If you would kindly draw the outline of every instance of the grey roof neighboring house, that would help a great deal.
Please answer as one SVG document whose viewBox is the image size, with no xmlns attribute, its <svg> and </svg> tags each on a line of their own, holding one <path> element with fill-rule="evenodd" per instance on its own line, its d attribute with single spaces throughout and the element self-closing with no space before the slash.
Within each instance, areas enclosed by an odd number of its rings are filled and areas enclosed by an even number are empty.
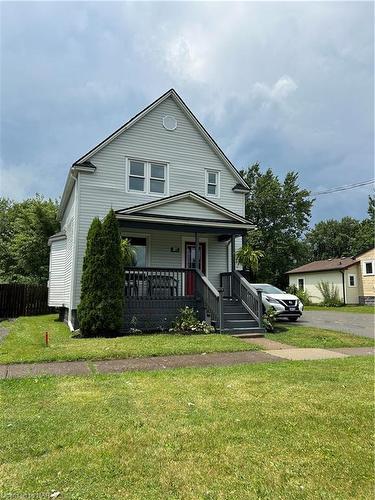
<svg viewBox="0 0 375 500">
<path fill-rule="evenodd" d="M 345 269 L 357 263 L 356 257 L 340 257 L 342 258 L 337 258 L 325 260 L 315 261 L 296 268 L 289 271 L 285 274 L 291 274 L 304 273 L 324 271 L 328 271 Z"/>
</svg>

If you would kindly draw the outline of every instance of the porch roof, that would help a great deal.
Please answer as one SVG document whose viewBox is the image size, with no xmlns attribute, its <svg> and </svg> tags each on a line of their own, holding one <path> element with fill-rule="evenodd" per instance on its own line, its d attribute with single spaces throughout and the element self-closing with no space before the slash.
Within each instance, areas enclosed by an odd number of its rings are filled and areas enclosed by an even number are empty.
<svg viewBox="0 0 375 500">
<path fill-rule="evenodd" d="M 226 208 L 215 203 L 191 191 L 181 193 L 117 211 L 116 214 L 121 226 L 155 229 L 170 231 L 189 232 L 201 232 L 221 234 L 244 234 L 250 229 L 256 228 L 250 221 Z M 190 212 L 192 216 L 184 216 Z M 184 215 L 174 215 L 179 213 Z"/>
<path fill-rule="evenodd" d="M 217 234 L 240 235 L 245 234 L 248 230 L 254 228 L 254 225 L 237 222 L 233 222 L 217 219 L 205 219 L 186 217 L 160 215 L 142 214 L 116 214 L 120 227 L 163 230 L 166 231 L 209 233 Z"/>
</svg>

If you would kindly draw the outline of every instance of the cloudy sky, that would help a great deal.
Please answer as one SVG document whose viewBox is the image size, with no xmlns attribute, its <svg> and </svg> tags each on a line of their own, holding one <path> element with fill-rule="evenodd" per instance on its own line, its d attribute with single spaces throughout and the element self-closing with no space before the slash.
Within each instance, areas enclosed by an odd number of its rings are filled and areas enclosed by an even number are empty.
<svg viewBox="0 0 375 500">
<path fill-rule="evenodd" d="M 46 196 L 57 197 L 61 194 L 69 166 L 84 153 L 169 88 L 174 87 L 218 142 L 237 167 L 243 168 L 257 161 L 265 168 L 270 167 L 282 178 L 288 170 L 298 171 L 301 185 L 314 191 L 372 179 L 374 162 L 373 29 L 373 3 L 358 2 L 306 2 L 192 3 L 30 2 L 1 2 L 1 194 L 18 199 L 40 192 Z M 370 186 L 317 198 L 312 221 L 348 215 L 360 218 L 365 215 Z"/>
</svg>

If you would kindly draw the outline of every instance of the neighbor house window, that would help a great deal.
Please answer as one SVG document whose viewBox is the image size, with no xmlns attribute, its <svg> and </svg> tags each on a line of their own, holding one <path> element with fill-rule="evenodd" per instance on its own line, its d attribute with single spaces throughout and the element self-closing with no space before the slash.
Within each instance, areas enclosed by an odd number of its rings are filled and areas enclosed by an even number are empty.
<svg viewBox="0 0 375 500">
<path fill-rule="evenodd" d="M 128 178 L 128 191 L 142 192 L 143 193 L 159 195 L 167 194 L 167 165 L 162 163 L 148 161 L 144 161 L 129 159 Z"/>
<path fill-rule="evenodd" d="M 300 278 L 299 280 L 298 278 L 298 289 L 300 290 L 304 290 L 304 278 Z"/>
<path fill-rule="evenodd" d="M 211 197 L 219 197 L 220 195 L 220 188 L 219 183 L 220 175 L 218 171 L 208 170 L 206 170 L 206 196 Z"/>
<path fill-rule="evenodd" d="M 375 261 L 365 261 L 363 264 L 363 274 L 366 275 L 373 275 L 374 273 L 374 263 Z"/>
<path fill-rule="evenodd" d="M 352 274 L 351 273 L 348 277 L 349 281 L 349 287 L 355 287 L 356 285 L 356 276 Z"/>
</svg>

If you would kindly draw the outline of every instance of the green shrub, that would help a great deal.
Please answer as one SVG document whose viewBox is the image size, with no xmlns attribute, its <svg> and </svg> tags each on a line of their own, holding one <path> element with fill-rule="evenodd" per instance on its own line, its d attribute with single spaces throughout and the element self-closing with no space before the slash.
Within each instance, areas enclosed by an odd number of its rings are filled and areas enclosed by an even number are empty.
<svg viewBox="0 0 375 500">
<path fill-rule="evenodd" d="M 311 305 L 311 297 L 309 293 L 305 290 L 298 289 L 296 285 L 295 286 L 294 284 L 287 287 L 286 291 L 291 294 L 297 296 L 300 301 L 305 305 Z"/>
<path fill-rule="evenodd" d="M 323 301 L 320 305 L 331 307 L 339 307 L 344 305 L 341 299 L 340 299 L 338 287 L 332 283 L 322 281 L 317 284 L 317 287 L 322 295 Z"/>
<path fill-rule="evenodd" d="M 77 310 L 81 333 L 86 337 L 106 335 L 114 335 L 120 330 L 123 319 L 123 257 L 121 249 L 121 240 L 118 223 L 112 209 L 105 218 L 102 224 L 97 217 L 93 220 L 88 233 L 81 283 L 81 299 Z"/>
<path fill-rule="evenodd" d="M 169 331 L 171 332 L 189 335 L 196 334 L 207 334 L 214 333 L 214 327 L 208 324 L 204 321 L 200 321 L 197 317 L 196 311 L 192 308 L 187 306 L 179 310 L 179 314 L 176 319 Z"/>
<path fill-rule="evenodd" d="M 122 326 L 123 318 L 123 304 L 124 300 L 123 293 L 124 282 L 123 271 L 123 257 L 121 245 L 121 239 L 118 222 L 112 208 L 105 218 L 102 225 L 103 236 L 102 281 L 102 304 L 101 309 L 103 328 L 103 333 L 107 335 L 112 335 L 118 332 Z"/>
<path fill-rule="evenodd" d="M 265 328 L 267 332 L 273 332 L 274 330 L 274 325 L 277 319 L 277 311 L 271 307 L 263 314 L 262 319 L 262 324 L 264 328 Z"/>
<path fill-rule="evenodd" d="M 101 221 L 97 218 L 94 218 L 88 231 L 86 249 L 83 266 L 81 285 L 81 298 L 78 306 L 77 311 L 81 334 L 86 337 L 95 336 L 100 335 L 103 329 L 101 312 L 102 302 L 102 288 L 103 244 L 103 233 Z"/>
</svg>

